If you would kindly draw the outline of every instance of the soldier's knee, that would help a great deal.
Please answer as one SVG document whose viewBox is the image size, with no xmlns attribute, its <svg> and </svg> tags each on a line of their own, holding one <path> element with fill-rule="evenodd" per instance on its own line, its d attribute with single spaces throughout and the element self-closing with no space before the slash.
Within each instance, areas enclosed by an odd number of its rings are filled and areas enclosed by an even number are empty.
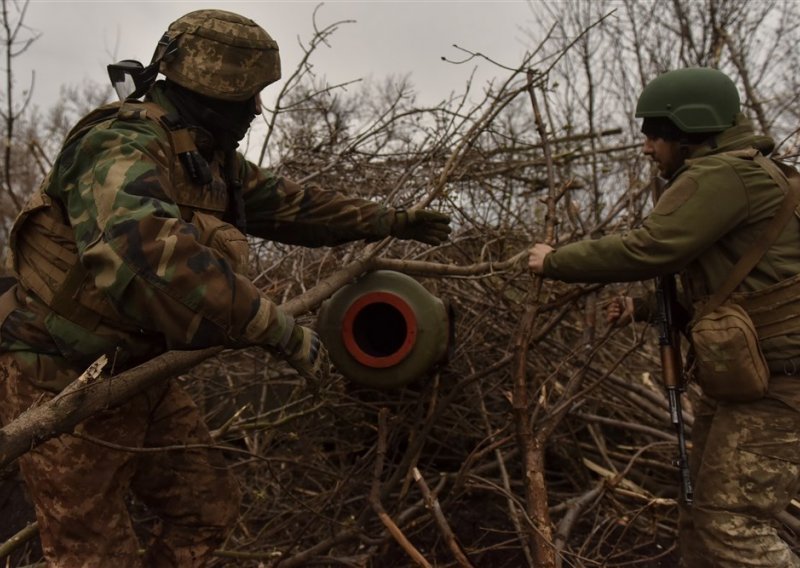
<svg viewBox="0 0 800 568">
<path fill-rule="evenodd" d="M 797 559 L 788 546 L 779 536 L 769 520 L 725 510 L 706 508 L 696 506 L 692 512 L 694 529 L 693 534 L 698 541 L 696 549 L 702 550 L 704 561 L 717 568 L 738 568 L 743 566 L 771 568 L 786 568 L 798 566 Z"/>
</svg>

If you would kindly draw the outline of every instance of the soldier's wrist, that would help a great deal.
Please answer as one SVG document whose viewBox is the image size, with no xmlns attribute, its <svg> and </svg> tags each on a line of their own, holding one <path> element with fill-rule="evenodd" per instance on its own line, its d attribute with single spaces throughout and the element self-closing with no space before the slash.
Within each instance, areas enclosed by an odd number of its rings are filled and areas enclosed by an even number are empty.
<svg viewBox="0 0 800 568">
<path fill-rule="evenodd" d="M 291 330 L 287 336 L 287 340 L 281 344 L 278 348 L 280 352 L 287 356 L 291 356 L 299 351 L 302 347 L 304 339 L 304 332 L 302 326 L 294 323 Z"/>
<path fill-rule="evenodd" d="M 407 227 L 409 219 L 409 213 L 404 209 L 394 209 L 393 214 L 392 221 L 390 227 L 390 234 L 393 235 L 400 233 Z"/>
<path fill-rule="evenodd" d="M 552 252 L 547 253 L 544 257 L 542 261 L 542 276 L 550 278 L 552 277 L 552 267 L 553 255 L 555 252 L 555 250 L 550 251 Z"/>
<path fill-rule="evenodd" d="M 244 336 L 248 343 L 274 349 L 280 352 L 287 352 L 295 338 L 293 335 L 297 326 L 293 317 L 276 306 L 269 300 L 262 298 L 260 304 L 259 309 L 246 328 Z"/>
</svg>

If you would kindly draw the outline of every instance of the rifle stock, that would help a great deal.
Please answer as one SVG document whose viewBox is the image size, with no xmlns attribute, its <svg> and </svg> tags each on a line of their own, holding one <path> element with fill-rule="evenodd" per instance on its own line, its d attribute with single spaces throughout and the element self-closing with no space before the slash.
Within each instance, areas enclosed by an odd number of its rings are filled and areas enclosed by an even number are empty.
<svg viewBox="0 0 800 568">
<path fill-rule="evenodd" d="M 688 463 L 685 433 L 681 403 L 681 395 L 684 383 L 682 376 L 682 361 L 680 349 L 680 331 L 675 321 L 675 309 L 677 305 L 677 296 L 675 279 L 673 275 L 658 278 L 657 284 L 657 296 L 659 311 L 659 339 L 663 376 L 668 397 L 670 418 L 678 439 L 678 456 L 675 463 L 679 470 L 683 502 L 689 505 L 693 502 L 693 492 Z"/>
</svg>

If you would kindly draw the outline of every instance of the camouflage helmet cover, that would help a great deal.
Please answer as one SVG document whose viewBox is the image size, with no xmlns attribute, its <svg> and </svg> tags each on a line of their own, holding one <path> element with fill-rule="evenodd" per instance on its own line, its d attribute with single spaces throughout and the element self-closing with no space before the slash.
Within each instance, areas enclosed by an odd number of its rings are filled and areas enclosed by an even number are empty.
<svg viewBox="0 0 800 568">
<path fill-rule="evenodd" d="M 184 87 L 205 96 L 228 101 L 244 101 L 253 97 L 269 84 L 278 80 L 281 75 L 278 45 L 263 28 L 250 19 L 228 11 L 208 9 L 190 12 L 173 22 L 166 33 L 167 40 L 175 40 L 178 48 L 163 55 L 159 69 L 167 78 Z"/>
<path fill-rule="evenodd" d="M 736 116 L 740 111 L 740 100 L 737 88 L 731 79 L 724 73 L 716 69 L 695 67 L 673 70 L 658 76 L 645 86 L 638 100 L 635 116 L 639 118 L 661 117 L 669 119 L 682 131 L 688 133 L 719 132 L 735 125 Z"/>
</svg>

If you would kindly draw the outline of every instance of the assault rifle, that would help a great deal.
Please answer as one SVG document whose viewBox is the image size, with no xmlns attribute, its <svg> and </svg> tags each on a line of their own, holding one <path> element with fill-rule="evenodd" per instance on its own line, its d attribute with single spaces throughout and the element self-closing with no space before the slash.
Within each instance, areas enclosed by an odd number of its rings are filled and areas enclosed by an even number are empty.
<svg viewBox="0 0 800 568">
<path fill-rule="evenodd" d="M 685 434 L 681 404 L 681 394 L 684 390 L 684 382 L 682 376 L 682 360 L 680 350 L 680 332 L 677 322 L 676 310 L 678 306 L 675 279 L 674 274 L 658 278 L 656 291 L 659 313 L 659 339 L 663 377 L 668 396 L 670 419 L 676 431 L 678 442 L 678 456 L 674 464 L 679 468 L 683 502 L 690 506 L 693 499 L 693 492 L 688 463 Z"/>
</svg>

